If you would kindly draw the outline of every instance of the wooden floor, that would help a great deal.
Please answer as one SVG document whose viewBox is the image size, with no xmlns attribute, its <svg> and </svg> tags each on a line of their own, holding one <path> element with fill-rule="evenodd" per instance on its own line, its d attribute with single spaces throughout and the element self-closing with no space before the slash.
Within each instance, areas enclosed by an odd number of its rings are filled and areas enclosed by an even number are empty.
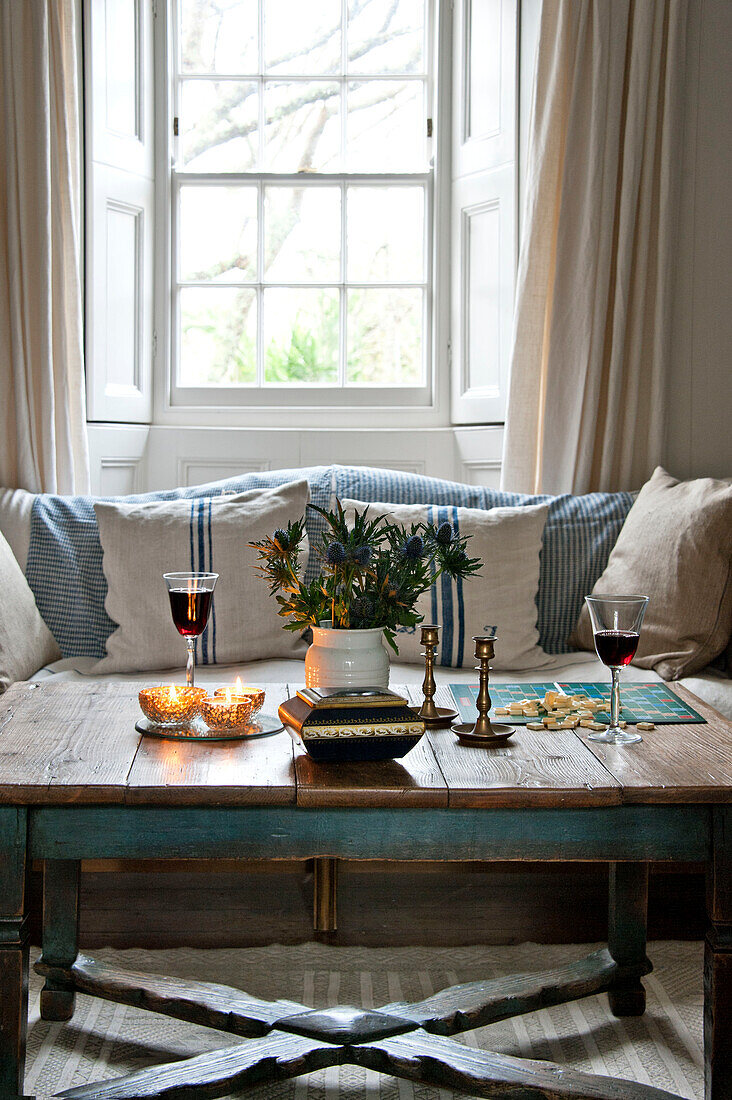
<svg viewBox="0 0 732 1100">
<path fill-rule="evenodd" d="M 307 864 L 226 865 L 217 871 L 183 861 L 171 864 L 85 865 L 82 877 L 81 945 L 87 947 L 240 946 L 305 942 L 318 938 L 345 945 L 380 946 L 539 942 L 547 943 L 600 941 L 606 937 L 607 870 L 595 864 L 549 865 L 544 864 L 466 865 L 413 865 L 356 863 L 342 864 L 338 897 L 338 929 L 335 934 L 315 936 L 312 929 L 312 875 Z M 705 930 L 703 876 L 691 868 L 673 872 L 658 866 L 651 873 L 649 928 L 650 938 L 702 939 Z M 40 871 L 35 872 L 34 891 L 40 888 Z"/>
</svg>

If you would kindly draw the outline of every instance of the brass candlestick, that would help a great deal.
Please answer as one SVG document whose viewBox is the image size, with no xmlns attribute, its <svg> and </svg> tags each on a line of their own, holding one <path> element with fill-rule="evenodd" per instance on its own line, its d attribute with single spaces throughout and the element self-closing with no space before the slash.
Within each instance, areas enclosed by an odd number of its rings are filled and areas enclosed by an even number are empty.
<svg viewBox="0 0 732 1100">
<path fill-rule="evenodd" d="M 453 731 L 461 741 L 466 743 L 486 745 L 503 743 L 515 733 L 515 727 L 504 724 L 492 723 L 489 717 L 489 711 L 491 707 L 491 699 L 488 687 L 490 666 L 489 662 L 494 656 L 494 645 L 497 638 L 478 635 L 473 638 L 475 645 L 475 657 L 480 661 L 476 667 L 479 672 L 479 691 L 476 702 L 479 717 L 474 724 L 464 723 L 452 726 Z"/>
<path fill-rule="evenodd" d="M 454 709 L 437 707 L 434 702 L 436 687 L 434 676 L 434 665 L 435 651 L 439 641 L 439 627 L 434 624 L 423 624 L 421 628 L 421 644 L 425 650 L 424 658 L 425 662 L 425 675 L 422 687 L 424 699 L 423 704 L 418 714 L 428 727 L 435 728 L 449 725 L 458 714 Z"/>
</svg>

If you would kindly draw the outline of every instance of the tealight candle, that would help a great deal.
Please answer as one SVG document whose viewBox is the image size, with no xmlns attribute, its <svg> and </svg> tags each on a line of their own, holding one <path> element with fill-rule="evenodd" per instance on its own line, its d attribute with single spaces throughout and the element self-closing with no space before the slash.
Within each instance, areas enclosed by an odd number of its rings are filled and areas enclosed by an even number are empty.
<svg viewBox="0 0 732 1100">
<path fill-rule="evenodd" d="M 265 689 L 256 687 L 244 686 L 243 687 L 241 677 L 237 676 L 234 688 L 217 688 L 214 693 L 215 697 L 225 696 L 228 691 L 233 696 L 250 698 L 252 705 L 251 718 L 253 718 L 260 712 L 265 700 Z"/>
<path fill-rule="evenodd" d="M 235 695 L 227 688 L 203 700 L 201 706 L 201 714 L 206 724 L 213 730 L 233 730 L 249 724 L 252 713 L 252 703 L 251 698 L 245 695 Z"/>
<path fill-rule="evenodd" d="M 199 714 L 202 701 L 207 697 L 206 689 L 188 686 L 162 685 L 155 687 L 142 689 L 138 696 L 139 705 L 147 718 L 155 724 L 165 726 L 179 726 L 191 721 Z"/>
</svg>

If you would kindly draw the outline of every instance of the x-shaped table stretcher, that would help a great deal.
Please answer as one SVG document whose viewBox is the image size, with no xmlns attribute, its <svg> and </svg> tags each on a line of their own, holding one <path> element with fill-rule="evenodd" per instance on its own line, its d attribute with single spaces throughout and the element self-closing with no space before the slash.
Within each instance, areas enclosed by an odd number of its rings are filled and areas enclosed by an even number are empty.
<svg viewBox="0 0 732 1100">
<path fill-rule="evenodd" d="M 581 960 L 555 969 L 450 987 L 420 1002 L 394 1002 L 370 1011 L 345 1005 L 318 1011 L 293 1001 L 264 1001 L 229 986 L 130 972 L 80 955 L 69 969 L 38 963 L 35 968 L 58 988 L 65 987 L 245 1037 L 250 1041 L 165 1065 L 151 1067 L 110 1081 L 76 1087 L 59 1094 L 69 1100 L 128 1100 L 139 1097 L 182 1098 L 214 1098 L 253 1084 L 292 1077 L 341 1064 L 351 1064 L 403 1078 L 501 1100 L 676 1100 L 670 1093 L 654 1087 L 592 1075 L 542 1061 L 520 1059 L 480 1050 L 452 1040 L 449 1036 L 527 1012 L 609 990 L 622 976 L 622 968 L 604 948 Z"/>
</svg>

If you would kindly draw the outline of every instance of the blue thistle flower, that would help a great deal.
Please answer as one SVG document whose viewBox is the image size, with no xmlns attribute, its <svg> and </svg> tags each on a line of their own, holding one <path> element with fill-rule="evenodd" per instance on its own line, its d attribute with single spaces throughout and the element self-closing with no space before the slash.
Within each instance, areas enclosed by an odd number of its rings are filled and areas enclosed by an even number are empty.
<svg viewBox="0 0 732 1100">
<path fill-rule="evenodd" d="M 364 544 L 356 548 L 353 552 L 353 558 L 359 565 L 365 567 L 369 562 L 373 551 L 369 545 Z"/>
<path fill-rule="evenodd" d="M 273 540 L 283 552 L 289 550 L 289 539 L 286 531 L 282 529 L 277 529 L 274 533 Z"/>
<path fill-rule="evenodd" d="M 373 601 L 366 597 L 357 597 L 352 601 L 350 610 L 352 623 L 357 624 L 362 624 L 369 621 L 374 611 Z"/>
<path fill-rule="evenodd" d="M 450 523 L 446 521 L 439 525 L 436 534 L 436 539 L 437 543 L 444 546 L 449 544 L 453 538 L 453 529 Z"/>
<path fill-rule="evenodd" d="M 403 555 L 411 559 L 416 560 L 422 557 L 424 546 L 423 539 L 418 535 L 413 535 L 407 539 L 403 547 Z"/>
<path fill-rule="evenodd" d="M 346 556 L 346 552 L 342 543 L 338 541 L 333 541 L 328 547 L 326 553 L 326 560 L 331 565 L 341 565 L 345 560 Z"/>
</svg>

